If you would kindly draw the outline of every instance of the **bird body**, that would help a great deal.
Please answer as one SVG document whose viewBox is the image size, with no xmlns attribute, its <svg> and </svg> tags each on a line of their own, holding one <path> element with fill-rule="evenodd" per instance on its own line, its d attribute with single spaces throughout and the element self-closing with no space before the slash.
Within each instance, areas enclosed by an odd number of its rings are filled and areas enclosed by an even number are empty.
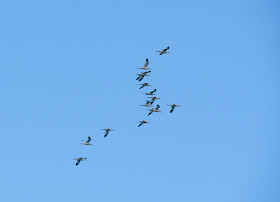
<svg viewBox="0 0 280 202">
<path fill-rule="evenodd" d="M 138 89 L 141 89 L 146 86 L 152 86 L 148 83 L 150 82 L 144 82 L 146 83 L 141 84 L 137 84 L 142 86 Z"/>
<path fill-rule="evenodd" d="M 180 105 L 176 104 L 171 104 L 173 105 L 167 105 L 172 107 L 171 108 L 170 113 L 172 113 L 174 111 L 175 107 L 180 107 Z"/>
<path fill-rule="evenodd" d="M 142 94 L 151 95 L 157 95 L 155 94 L 156 90 L 155 88 L 154 90 L 148 93 L 144 93 Z"/>
<path fill-rule="evenodd" d="M 161 99 L 158 97 L 152 96 L 154 97 L 147 97 L 152 99 L 151 100 L 150 104 L 152 105 L 156 99 Z"/>
<path fill-rule="evenodd" d="M 157 107 L 151 109 L 147 109 L 151 112 L 149 112 L 148 116 L 152 114 L 154 112 L 162 112 L 159 110 L 160 106 L 158 104 Z"/>
<path fill-rule="evenodd" d="M 159 56 L 160 55 L 170 53 L 166 51 L 169 49 L 169 45 L 168 47 L 160 51 L 156 51 L 156 52 L 160 52 Z"/>
<path fill-rule="evenodd" d="M 110 128 L 105 128 L 107 129 L 102 129 L 100 130 L 105 130 L 105 132 L 104 139 L 109 133 L 109 131 L 114 131 L 114 130 Z"/>
<path fill-rule="evenodd" d="M 149 63 L 148 57 L 147 59 L 146 57 L 146 61 L 143 67 L 137 69 L 141 69 L 146 70 L 151 69 L 147 67 Z"/>
<path fill-rule="evenodd" d="M 146 120 L 144 120 L 137 123 L 141 123 L 137 126 L 139 127 L 144 124 L 146 123 L 150 123 Z"/>
<path fill-rule="evenodd" d="M 76 162 L 76 166 L 79 165 L 80 162 L 86 160 L 88 158 L 85 157 L 81 157 L 83 158 L 76 158 L 72 160 L 78 160 Z"/>
<path fill-rule="evenodd" d="M 150 101 L 147 100 L 145 104 L 144 105 L 140 105 L 140 106 L 151 107 L 153 106 L 151 104 L 150 106 Z"/>
<path fill-rule="evenodd" d="M 91 145 L 94 146 L 90 143 L 91 139 L 89 135 L 88 138 L 84 143 L 81 144 L 86 145 Z M 83 141 L 83 140 L 82 139 L 82 141 Z"/>
<path fill-rule="evenodd" d="M 150 76 L 148 73 L 152 72 L 150 71 L 145 71 L 147 72 L 142 72 L 139 74 L 135 74 L 138 75 L 139 75 L 137 79 L 135 79 L 140 81 L 146 76 Z"/>
</svg>

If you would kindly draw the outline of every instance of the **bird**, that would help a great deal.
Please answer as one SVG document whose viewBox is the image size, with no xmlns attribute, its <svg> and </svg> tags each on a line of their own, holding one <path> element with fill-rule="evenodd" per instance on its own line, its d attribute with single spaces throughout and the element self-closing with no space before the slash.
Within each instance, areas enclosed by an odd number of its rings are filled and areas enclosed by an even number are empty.
<svg viewBox="0 0 280 202">
<path fill-rule="evenodd" d="M 167 105 L 172 107 L 171 108 L 170 113 L 172 113 L 174 111 L 175 107 L 180 107 L 180 105 L 176 104 L 171 104 L 173 105 Z"/>
<path fill-rule="evenodd" d="M 104 139 L 109 133 L 109 131 L 114 131 L 114 130 L 110 128 L 105 128 L 107 129 L 102 129 L 100 130 L 105 130 L 105 132 Z"/>
<path fill-rule="evenodd" d="M 152 114 L 154 112 L 162 112 L 159 110 L 160 106 L 158 104 L 156 108 L 148 109 L 150 111 L 148 115 L 148 116 Z"/>
<path fill-rule="evenodd" d="M 147 100 L 145 104 L 144 105 L 140 105 L 140 106 L 151 107 L 153 106 L 151 104 L 150 106 L 150 101 Z"/>
<path fill-rule="evenodd" d="M 146 82 L 142 84 L 137 84 L 139 85 L 143 85 L 138 89 L 141 89 L 146 86 L 152 86 L 148 83 L 150 82 Z"/>
<path fill-rule="evenodd" d="M 84 143 L 81 144 L 86 145 L 93 145 L 91 144 L 90 143 L 91 139 L 89 135 L 88 138 Z M 84 141 L 83 139 L 82 141 Z"/>
<path fill-rule="evenodd" d="M 150 123 L 146 120 L 144 120 L 137 123 L 141 123 L 137 126 L 139 127 L 145 123 Z"/>
<path fill-rule="evenodd" d="M 146 63 L 145 61 L 144 67 L 138 68 L 139 69 L 140 69 L 146 70 L 151 69 L 147 67 L 149 63 L 149 61 L 147 57 L 146 59 Z"/>
<path fill-rule="evenodd" d="M 142 94 L 151 95 L 157 95 L 155 94 L 156 90 L 155 88 L 154 90 L 148 93 L 144 93 Z"/>
<path fill-rule="evenodd" d="M 152 96 L 154 97 L 147 97 L 152 99 L 151 100 L 150 104 L 152 105 L 156 99 L 161 99 L 158 97 Z"/>
<path fill-rule="evenodd" d="M 76 166 L 79 165 L 80 162 L 86 160 L 88 158 L 85 157 L 81 157 L 83 158 L 76 158 L 72 160 L 78 160 L 76 162 Z"/>
<path fill-rule="evenodd" d="M 152 72 L 150 71 L 145 71 L 147 72 L 142 72 L 139 74 L 135 74 L 138 75 L 139 75 L 137 79 L 135 79 L 140 81 L 146 76 L 150 76 L 148 73 Z"/>
<path fill-rule="evenodd" d="M 160 55 L 165 54 L 170 52 L 167 52 L 168 48 L 169 50 L 169 45 L 168 47 L 164 49 L 161 51 L 157 51 L 155 52 L 160 52 L 159 56 Z"/>
</svg>

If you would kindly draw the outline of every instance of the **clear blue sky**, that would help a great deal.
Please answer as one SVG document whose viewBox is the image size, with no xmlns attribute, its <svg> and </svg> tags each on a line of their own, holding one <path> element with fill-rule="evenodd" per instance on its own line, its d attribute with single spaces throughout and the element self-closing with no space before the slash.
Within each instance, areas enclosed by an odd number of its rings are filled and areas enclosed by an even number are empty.
<svg viewBox="0 0 280 202">
<path fill-rule="evenodd" d="M 229 1 L 220 0 L 180 1 L 92 1 L 88 0 L 40 1 L 11 1 L 0 2 L 0 87 L 1 97 L 0 124 L 1 144 L 0 201 L 7 202 L 69 202 L 84 201 L 109 202 L 113 201 L 128 202 L 280 202 L 279 129 L 279 106 L 280 1 L 241 0 Z M 163 112 L 147 116 L 147 111 L 139 105 L 146 101 L 144 93 L 155 88 L 161 99 L 154 104 L 159 103 Z M 136 79 L 137 68 L 144 65 L 146 57 L 150 59 L 151 77 L 143 79 L 153 85 L 139 91 Z M 80 146 L 80 140 L 91 136 L 94 147 Z M 154 51 L 170 46 L 171 54 L 160 56 Z M 86 156 L 89 160 L 76 167 L 73 158 Z M 104 139 L 101 128 L 110 127 L 116 129 Z M 182 105 L 171 114 L 167 105 L 173 103 Z M 148 119 L 151 123 L 138 128 L 138 121 Z"/>
</svg>

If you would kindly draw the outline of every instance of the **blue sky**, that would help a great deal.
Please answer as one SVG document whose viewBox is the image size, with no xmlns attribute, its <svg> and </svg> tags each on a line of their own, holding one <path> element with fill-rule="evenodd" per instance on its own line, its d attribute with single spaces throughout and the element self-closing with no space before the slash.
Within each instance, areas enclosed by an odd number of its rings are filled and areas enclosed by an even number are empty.
<svg viewBox="0 0 280 202">
<path fill-rule="evenodd" d="M 279 35 L 279 1 L 205 1 L 108 1 L 63 1 L 4 1 L 0 3 L 1 30 L 0 35 L 0 76 L 1 104 L 0 123 L 2 164 L 1 165 L 0 201 L 11 202 L 25 201 L 62 202 L 90 201 L 151 202 L 157 201 L 166 202 L 261 202 L 265 201 L 276 202 L 280 201 L 279 186 L 279 85 Z M 145 104 L 146 97 L 142 94 L 156 88 L 160 99 L 154 103 L 161 105 L 162 112 L 147 117 L 147 111 L 138 105 Z M 137 68 L 143 66 L 147 57 L 150 61 L 151 77 L 143 79 L 153 85 L 140 90 L 136 78 Z M 80 146 L 80 140 L 91 136 L 94 147 Z M 171 54 L 159 56 L 155 51 L 162 49 L 169 45 Z M 84 156 L 89 159 L 76 167 L 72 159 Z M 101 129 L 108 127 L 116 129 L 104 139 Z M 171 114 L 167 105 L 173 103 L 182 105 Z M 138 121 L 148 119 L 151 123 L 138 127 Z"/>
</svg>

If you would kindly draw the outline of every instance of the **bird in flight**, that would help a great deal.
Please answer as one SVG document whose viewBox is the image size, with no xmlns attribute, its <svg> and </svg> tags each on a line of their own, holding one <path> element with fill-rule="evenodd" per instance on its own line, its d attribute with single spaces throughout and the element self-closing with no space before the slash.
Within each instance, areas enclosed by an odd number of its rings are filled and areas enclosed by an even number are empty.
<svg viewBox="0 0 280 202">
<path fill-rule="evenodd" d="M 137 126 L 139 127 L 145 123 L 150 123 L 146 120 L 144 120 L 137 123 L 141 123 Z"/>
<path fill-rule="evenodd" d="M 78 160 L 76 162 L 76 166 L 79 165 L 80 162 L 85 160 L 88 159 L 84 157 L 82 158 L 76 158 L 72 160 Z"/>
<path fill-rule="evenodd" d="M 92 145 L 92 146 L 94 145 L 90 144 L 91 139 L 89 135 L 88 138 L 84 143 L 81 144 L 86 145 Z M 83 139 L 82 141 L 84 141 Z"/>
<path fill-rule="evenodd" d="M 141 69 L 146 70 L 151 69 L 147 67 L 149 63 L 148 57 L 147 59 L 146 57 L 146 61 L 143 67 L 137 69 Z"/>
<path fill-rule="evenodd" d="M 169 49 L 169 45 L 168 47 L 160 51 L 156 51 L 156 52 L 160 52 L 159 56 L 160 55 L 170 53 L 166 51 Z"/>
<path fill-rule="evenodd" d="M 155 88 L 154 90 L 148 93 L 144 93 L 142 94 L 151 95 L 157 95 L 155 94 L 156 90 Z"/>
<path fill-rule="evenodd" d="M 148 109 L 150 111 L 148 115 L 148 116 L 152 114 L 154 112 L 162 112 L 159 110 L 160 106 L 158 104 L 156 108 Z"/>
<path fill-rule="evenodd" d="M 151 100 L 150 104 L 152 105 L 156 99 L 161 99 L 158 97 L 152 96 L 154 97 L 147 97 L 152 99 Z"/>
<path fill-rule="evenodd" d="M 137 79 L 135 79 L 140 81 L 146 76 L 150 76 L 148 73 L 152 72 L 150 71 L 145 71 L 147 72 L 142 72 L 139 74 L 135 74 L 138 75 L 139 75 Z"/>
<path fill-rule="evenodd" d="M 172 113 L 174 111 L 175 107 L 180 107 L 180 105 L 176 104 L 171 104 L 173 105 L 167 105 L 172 107 L 171 108 L 170 113 Z"/>
<path fill-rule="evenodd" d="M 150 101 L 147 100 L 145 104 L 144 105 L 140 105 L 140 106 L 151 107 L 153 106 L 151 104 L 150 106 Z"/>
<path fill-rule="evenodd" d="M 138 89 L 141 89 L 146 86 L 152 86 L 148 83 L 150 82 L 144 82 L 146 83 L 141 84 L 137 84 L 142 86 Z"/>
<path fill-rule="evenodd" d="M 107 129 L 102 129 L 100 130 L 105 130 L 105 132 L 104 139 L 109 133 L 109 131 L 114 131 L 114 130 L 110 128 L 105 128 Z"/>
</svg>

